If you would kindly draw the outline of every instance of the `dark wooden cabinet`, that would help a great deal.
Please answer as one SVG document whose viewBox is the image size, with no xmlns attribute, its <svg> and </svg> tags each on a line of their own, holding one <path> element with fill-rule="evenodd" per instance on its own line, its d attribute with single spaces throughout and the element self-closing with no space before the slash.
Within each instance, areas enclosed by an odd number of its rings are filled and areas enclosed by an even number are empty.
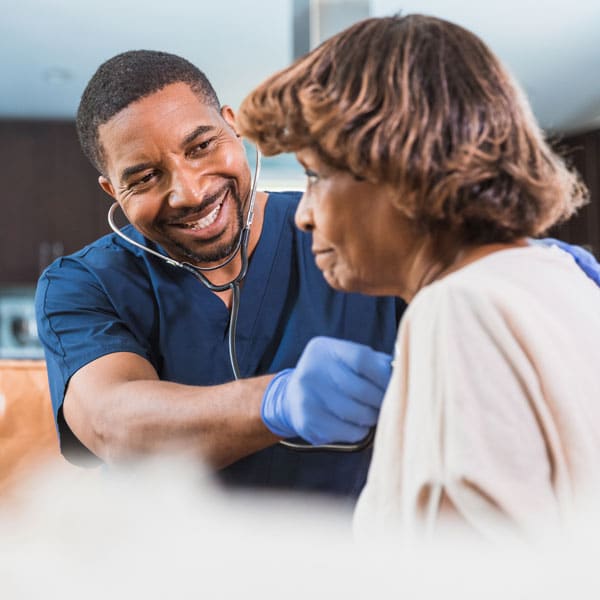
<svg viewBox="0 0 600 600">
<path fill-rule="evenodd" d="M 0 121 L 0 209 L 2 213 L 0 236 L 0 285 L 32 284 L 36 281 L 41 271 L 56 257 L 76 250 L 107 232 L 106 215 L 110 202 L 97 183 L 98 174 L 83 155 L 78 142 L 74 123 L 58 121 Z"/>
<path fill-rule="evenodd" d="M 0 121 L 0 202 L 1 216 L 0 243 L 0 286 L 35 284 L 42 269 L 56 257 L 76 250 L 109 231 L 105 218 L 111 200 L 99 187 L 97 182 L 98 174 L 83 155 L 78 143 L 74 123 L 62 121 Z M 591 202 L 567 223 L 550 232 L 553 236 L 588 247 L 600 258 L 600 130 L 562 139 L 560 149 L 580 172 L 591 193 Z"/>
<path fill-rule="evenodd" d="M 561 154 L 578 170 L 590 193 L 590 203 L 584 207 L 570 220 L 552 231 L 551 235 L 569 242 L 585 246 L 594 253 L 596 257 L 600 259 L 600 129 L 565 138 L 559 142 L 558 147 Z"/>
</svg>

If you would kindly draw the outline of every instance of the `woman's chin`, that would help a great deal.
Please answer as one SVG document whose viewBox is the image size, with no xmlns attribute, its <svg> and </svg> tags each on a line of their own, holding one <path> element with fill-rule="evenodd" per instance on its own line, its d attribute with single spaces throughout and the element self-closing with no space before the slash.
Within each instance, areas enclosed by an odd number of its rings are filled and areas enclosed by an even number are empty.
<svg viewBox="0 0 600 600">
<path fill-rule="evenodd" d="M 329 286 L 336 290 L 348 293 L 358 293 L 373 296 L 387 296 L 402 297 L 397 286 L 387 286 L 381 282 L 375 282 L 366 280 L 351 274 L 346 274 L 333 270 L 327 270 L 322 272 L 325 279 Z"/>
<path fill-rule="evenodd" d="M 330 287 L 339 291 L 357 293 L 366 293 L 364 283 L 354 277 L 338 273 L 334 270 L 323 271 L 323 276 Z"/>
</svg>

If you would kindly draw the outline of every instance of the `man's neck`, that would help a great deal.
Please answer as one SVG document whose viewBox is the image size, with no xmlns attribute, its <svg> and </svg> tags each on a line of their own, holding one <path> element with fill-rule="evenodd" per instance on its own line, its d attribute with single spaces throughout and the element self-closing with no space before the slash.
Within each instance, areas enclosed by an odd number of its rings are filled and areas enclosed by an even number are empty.
<svg viewBox="0 0 600 600">
<path fill-rule="evenodd" d="M 253 219 L 248 240 L 247 255 L 249 261 L 257 246 L 261 235 L 264 222 L 265 209 L 268 198 L 268 194 L 264 192 L 257 192 L 255 202 Z M 206 274 L 209 280 L 215 285 L 222 285 L 235 279 L 242 269 L 242 264 L 241 251 L 238 251 L 234 259 L 229 263 L 221 268 Z M 231 290 L 226 290 L 223 292 L 214 292 L 225 304 L 229 309 L 231 305 Z"/>
</svg>

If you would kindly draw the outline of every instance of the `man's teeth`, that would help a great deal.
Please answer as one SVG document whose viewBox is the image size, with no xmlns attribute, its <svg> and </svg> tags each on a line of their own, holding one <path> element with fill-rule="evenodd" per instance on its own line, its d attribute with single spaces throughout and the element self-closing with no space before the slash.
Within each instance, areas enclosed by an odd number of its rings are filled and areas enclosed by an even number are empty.
<svg viewBox="0 0 600 600">
<path fill-rule="evenodd" d="M 205 228 L 211 225 L 217 218 L 221 207 L 223 202 L 220 202 L 209 214 L 195 222 L 186 224 L 183 227 L 194 230 L 200 230 Z"/>
</svg>

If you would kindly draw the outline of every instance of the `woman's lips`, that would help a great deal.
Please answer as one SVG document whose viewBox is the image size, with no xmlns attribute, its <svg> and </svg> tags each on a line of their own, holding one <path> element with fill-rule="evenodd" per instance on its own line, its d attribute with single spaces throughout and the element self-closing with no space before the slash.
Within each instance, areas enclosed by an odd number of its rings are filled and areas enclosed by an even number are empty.
<svg viewBox="0 0 600 600">
<path fill-rule="evenodd" d="M 315 261 L 319 269 L 323 271 L 326 268 L 327 264 L 331 262 L 333 253 L 333 249 L 316 249 L 318 250 L 313 249 L 313 253 L 315 257 Z"/>
</svg>

